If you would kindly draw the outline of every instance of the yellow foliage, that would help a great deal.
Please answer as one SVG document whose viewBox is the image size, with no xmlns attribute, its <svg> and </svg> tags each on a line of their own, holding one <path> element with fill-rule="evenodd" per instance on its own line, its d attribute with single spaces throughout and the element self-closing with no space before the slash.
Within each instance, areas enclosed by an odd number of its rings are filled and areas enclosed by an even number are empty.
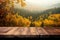
<svg viewBox="0 0 60 40">
<path fill-rule="evenodd" d="M 26 5 L 26 3 L 22 2 L 21 5 L 23 7 L 27 6 Z"/>
<path fill-rule="evenodd" d="M 32 19 L 32 16 L 30 16 L 29 19 Z"/>
<path fill-rule="evenodd" d="M 36 26 L 34 27 L 40 27 L 42 23 L 43 22 L 37 21 L 35 21 L 32 23 Z"/>
<path fill-rule="evenodd" d="M 18 26 L 28 26 L 26 27 L 30 26 L 31 22 L 29 19 L 25 18 L 21 17 L 23 16 L 18 15 L 18 13 L 14 14 L 14 15 L 10 13 L 6 16 L 7 21 L 6 19 L 7 22 L 12 21 Z"/>
<path fill-rule="evenodd" d="M 52 20 L 45 19 L 44 22 L 45 25 L 54 25 L 56 23 Z"/>
<path fill-rule="evenodd" d="M 7 6 L 4 8 L 8 11 L 10 11 L 10 7 L 8 6 Z"/>
<path fill-rule="evenodd" d="M 24 22 L 26 26 L 30 26 L 31 22 L 30 20 L 29 22 L 29 19 L 24 18 L 23 22 Z"/>
<path fill-rule="evenodd" d="M 9 3 L 11 1 L 9 0 L 5 0 L 6 3 Z"/>
<path fill-rule="evenodd" d="M 56 20 L 60 21 L 60 14 L 53 14 L 48 17 L 48 18 L 53 20 L 56 19 Z"/>
<path fill-rule="evenodd" d="M 21 6 L 24 7 L 26 6 L 26 2 L 25 4 L 24 0 L 17 0 L 17 3 L 20 3 Z"/>
<path fill-rule="evenodd" d="M 8 13 L 8 15 L 6 15 L 6 21 L 9 22 L 11 18 L 11 13 Z"/>
</svg>

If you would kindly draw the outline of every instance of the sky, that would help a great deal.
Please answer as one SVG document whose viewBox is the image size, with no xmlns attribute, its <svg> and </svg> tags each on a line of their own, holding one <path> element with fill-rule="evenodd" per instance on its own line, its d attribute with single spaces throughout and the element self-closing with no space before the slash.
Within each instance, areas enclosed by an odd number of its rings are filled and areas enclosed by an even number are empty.
<svg viewBox="0 0 60 40">
<path fill-rule="evenodd" d="M 36 10 L 40 10 L 45 9 L 52 5 L 59 3 L 60 3 L 60 0 L 25 0 L 25 1 L 27 5 L 25 9 L 33 11 Z"/>
<path fill-rule="evenodd" d="M 26 0 L 26 2 L 37 5 L 44 6 L 46 5 L 47 6 L 58 3 L 60 3 L 60 0 Z"/>
</svg>

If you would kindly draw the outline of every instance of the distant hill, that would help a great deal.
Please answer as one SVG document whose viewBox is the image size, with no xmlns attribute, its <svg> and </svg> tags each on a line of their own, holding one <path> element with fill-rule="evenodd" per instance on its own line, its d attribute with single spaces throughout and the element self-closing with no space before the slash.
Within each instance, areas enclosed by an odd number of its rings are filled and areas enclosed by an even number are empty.
<svg viewBox="0 0 60 40">
<path fill-rule="evenodd" d="M 27 10 L 21 9 L 14 9 L 14 11 L 20 13 L 18 14 L 24 17 L 28 18 L 28 16 L 32 16 L 33 18 L 34 19 L 35 19 L 40 16 L 43 15 L 47 15 L 45 14 L 49 15 L 50 13 L 53 14 L 60 13 L 60 7 L 56 8 L 57 7 L 53 8 L 40 12 L 34 11 L 32 12 Z"/>
<path fill-rule="evenodd" d="M 56 4 L 52 6 L 59 8 L 57 7 L 60 7 L 60 3 Z"/>
<path fill-rule="evenodd" d="M 43 13 L 48 14 L 50 11 L 52 14 L 56 13 L 60 13 L 60 7 L 58 8 L 54 8 L 43 11 L 42 14 L 45 14 Z"/>
<path fill-rule="evenodd" d="M 55 4 L 48 7 L 50 8 L 59 8 L 60 7 L 60 3 Z"/>
</svg>

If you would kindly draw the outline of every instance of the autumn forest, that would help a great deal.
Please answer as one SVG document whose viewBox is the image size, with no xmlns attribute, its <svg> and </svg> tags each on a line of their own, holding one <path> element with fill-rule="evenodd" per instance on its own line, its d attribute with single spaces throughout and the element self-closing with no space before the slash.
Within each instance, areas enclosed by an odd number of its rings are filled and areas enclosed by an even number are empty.
<svg viewBox="0 0 60 40">
<path fill-rule="evenodd" d="M 19 9 L 14 9 L 14 0 L 0 0 L 0 26 L 3 26 L 1 27 L 6 26 L 11 27 L 9 26 L 14 27 L 12 26 L 17 27 L 15 26 L 22 27 L 60 27 L 60 7 L 56 8 L 57 7 L 50 9 L 46 10 L 42 12 L 31 12 L 24 10 L 25 11 L 22 10 L 21 12 L 21 9 L 17 10 Z M 20 3 L 20 6 L 23 8 L 27 5 L 25 1 L 26 0 L 16 0 L 16 4 Z M 23 14 L 22 15 L 22 13 L 23 13 Z M 25 14 L 24 15 L 24 13 L 25 13 Z"/>
</svg>

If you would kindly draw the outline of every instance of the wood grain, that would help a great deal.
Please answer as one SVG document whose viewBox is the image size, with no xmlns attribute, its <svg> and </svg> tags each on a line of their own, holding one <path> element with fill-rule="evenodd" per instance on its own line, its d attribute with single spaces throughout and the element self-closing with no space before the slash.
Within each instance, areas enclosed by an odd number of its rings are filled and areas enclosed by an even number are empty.
<svg viewBox="0 0 60 40">
<path fill-rule="evenodd" d="M 46 28 L 38 27 L 0 27 L 0 35 L 60 35 L 60 28 L 54 28 L 44 27 Z"/>
</svg>

